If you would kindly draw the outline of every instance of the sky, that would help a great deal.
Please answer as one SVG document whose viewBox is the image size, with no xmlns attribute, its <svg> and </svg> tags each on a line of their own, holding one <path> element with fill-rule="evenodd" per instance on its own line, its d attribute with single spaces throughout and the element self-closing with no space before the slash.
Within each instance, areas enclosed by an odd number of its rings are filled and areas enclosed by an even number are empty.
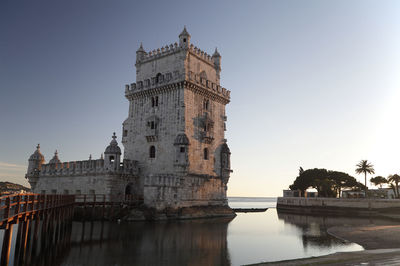
<svg viewBox="0 0 400 266">
<path fill-rule="evenodd" d="M 228 196 L 279 196 L 296 178 L 299 168 L 323 168 L 346 172 L 363 182 L 363 176 L 355 174 L 355 165 L 364 158 L 373 163 L 377 175 L 400 174 L 400 103 L 400 1 L 317 1 L 293 0 L 261 1 L 111 1 L 107 0 L 29 1 L 1 0 L 0 5 L 0 180 L 29 185 L 24 177 L 29 157 L 39 142 L 47 162 L 51 159 L 57 148 L 61 161 L 87 160 L 90 154 L 97 159 L 110 141 L 114 130 L 120 138 L 123 123 L 128 113 L 128 102 L 124 96 L 124 85 L 135 81 L 135 53 L 142 41 L 146 52 L 177 41 L 184 24 L 191 35 L 191 42 L 211 55 L 216 46 L 222 56 L 221 85 L 231 91 L 231 101 L 226 110 L 228 118 L 226 136 L 232 153 L 231 162 L 233 170 L 228 186 Z"/>
</svg>

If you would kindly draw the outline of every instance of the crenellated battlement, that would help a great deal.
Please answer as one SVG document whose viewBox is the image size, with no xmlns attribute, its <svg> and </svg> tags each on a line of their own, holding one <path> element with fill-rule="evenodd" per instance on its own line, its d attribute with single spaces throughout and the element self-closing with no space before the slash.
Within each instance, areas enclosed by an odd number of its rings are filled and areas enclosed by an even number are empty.
<svg viewBox="0 0 400 266">
<path fill-rule="evenodd" d="M 192 44 L 191 44 L 189 48 L 189 50 L 190 52 L 198 57 L 203 60 L 214 66 L 214 63 L 212 59 L 212 56 L 208 54 Z"/>
<path fill-rule="evenodd" d="M 212 56 L 208 54 L 204 51 L 197 47 L 192 44 L 190 44 L 189 48 L 179 46 L 177 42 L 173 44 L 167 45 L 163 47 L 155 49 L 151 51 L 147 52 L 143 50 L 143 57 L 141 57 L 137 59 L 137 63 L 142 63 L 157 59 L 161 57 L 166 56 L 177 53 L 178 52 L 184 51 L 188 51 L 210 65 L 214 66 L 214 63 L 212 59 Z"/>
<path fill-rule="evenodd" d="M 56 176 L 58 177 L 63 176 L 86 175 L 91 174 L 89 175 L 103 174 L 107 173 L 108 174 L 137 174 L 138 170 L 137 161 L 134 161 L 126 159 L 121 163 L 115 167 L 109 167 L 105 165 L 105 159 L 98 159 L 96 160 L 70 161 L 71 162 L 61 162 L 53 164 L 51 163 L 41 165 L 41 169 L 38 177 L 51 176 Z"/>
<path fill-rule="evenodd" d="M 142 81 L 138 81 L 137 83 L 125 84 L 125 96 L 128 97 L 133 94 L 143 91 L 148 90 L 162 86 L 175 83 L 181 80 L 179 73 L 175 73 L 175 76 L 171 75 L 173 74 L 169 72 L 168 73 L 162 74 L 156 77 Z M 211 81 L 201 77 L 199 73 L 195 73 L 189 70 L 184 80 L 190 81 L 190 82 L 199 86 L 207 90 L 208 91 L 223 97 L 229 100 L 230 98 L 230 91 L 223 87 Z"/>
</svg>

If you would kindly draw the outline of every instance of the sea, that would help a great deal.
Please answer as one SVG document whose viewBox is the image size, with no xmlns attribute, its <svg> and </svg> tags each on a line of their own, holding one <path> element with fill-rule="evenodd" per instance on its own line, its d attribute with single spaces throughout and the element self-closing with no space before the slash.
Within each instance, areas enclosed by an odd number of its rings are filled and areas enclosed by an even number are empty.
<svg viewBox="0 0 400 266">
<path fill-rule="evenodd" d="M 333 224 L 353 223 L 345 219 L 278 213 L 276 209 L 276 198 L 270 197 L 229 197 L 229 205 L 233 208 L 268 208 L 266 212 L 248 213 L 238 213 L 235 218 L 222 218 L 148 222 L 74 222 L 71 235 L 66 241 L 61 248 L 49 248 L 40 260 L 35 263 L 46 265 L 94 265 L 169 265 L 173 266 L 186 265 L 242 265 L 325 255 L 337 252 L 346 252 L 364 250 L 361 246 L 335 238 L 327 233 L 327 228 Z"/>
</svg>

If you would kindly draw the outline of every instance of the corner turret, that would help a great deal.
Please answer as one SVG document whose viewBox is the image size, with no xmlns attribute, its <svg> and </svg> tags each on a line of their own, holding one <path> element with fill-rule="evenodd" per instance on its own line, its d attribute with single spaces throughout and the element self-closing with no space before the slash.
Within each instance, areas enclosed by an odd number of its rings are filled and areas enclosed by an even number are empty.
<svg viewBox="0 0 400 266">
<path fill-rule="evenodd" d="M 104 165 L 107 170 L 115 170 L 119 169 L 120 163 L 121 150 L 117 143 L 116 138 L 117 138 L 114 131 L 112 138 L 112 141 L 111 141 L 109 146 L 105 149 L 104 156 Z"/>
<path fill-rule="evenodd" d="M 186 27 L 185 25 L 184 28 L 180 35 L 179 36 L 179 46 L 183 48 L 188 48 L 190 45 L 190 41 L 191 35 L 187 32 Z"/>
<path fill-rule="evenodd" d="M 62 162 L 60 161 L 58 156 L 58 152 L 56 149 L 53 157 L 49 162 L 49 164 L 57 164 Z"/>
<path fill-rule="evenodd" d="M 136 63 L 137 63 L 143 60 L 146 54 L 145 49 L 144 51 L 143 46 L 141 42 L 139 49 L 136 52 Z"/>
<path fill-rule="evenodd" d="M 216 47 L 215 50 L 215 51 L 213 55 L 212 54 L 212 59 L 214 63 L 214 67 L 217 73 L 218 77 L 219 77 L 221 69 L 221 56 L 218 51 Z"/>
<path fill-rule="evenodd" d="M 28 168 L 26 178 L 28 178 L 28 176 L 34 175 L 40 171 L 42 163 L 43 165 L 45 161 L 45 160 L 44 156 L 41 154 L 40 149 L 40 144 L 38 144 L 35 151 L 30 157 L 28 161 Z"/>
</svg>

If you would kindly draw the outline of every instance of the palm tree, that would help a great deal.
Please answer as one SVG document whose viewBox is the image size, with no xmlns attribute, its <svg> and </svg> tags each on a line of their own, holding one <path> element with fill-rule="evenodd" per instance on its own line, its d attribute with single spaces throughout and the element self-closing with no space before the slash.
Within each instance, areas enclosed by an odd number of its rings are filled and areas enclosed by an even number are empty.
<svg viewBox="0 0 400 266">
<path fill-rule="evenodd" d="M 365 177 L 365 197 L 367 197 L 367 189 L 368 191 L 367 182 L 367 173 L 370 174 L 374 174 L 375 172 L 372 164 L 370 163 L 366 160 L 362 160 L 355 166 L 357 167 L 355 171 L 357 174 L 361 174 L 364 173 Z"/>
<path fill-rule="evenodd" d="M 392 175 L 391 174 L 388 178 L 388 180 L 391 184 L 391 187 L 394 188 L 395 188 L 395 197 L 399 198 L 399 190 L 400 176 L 396 174 Z"/>
</svg>

